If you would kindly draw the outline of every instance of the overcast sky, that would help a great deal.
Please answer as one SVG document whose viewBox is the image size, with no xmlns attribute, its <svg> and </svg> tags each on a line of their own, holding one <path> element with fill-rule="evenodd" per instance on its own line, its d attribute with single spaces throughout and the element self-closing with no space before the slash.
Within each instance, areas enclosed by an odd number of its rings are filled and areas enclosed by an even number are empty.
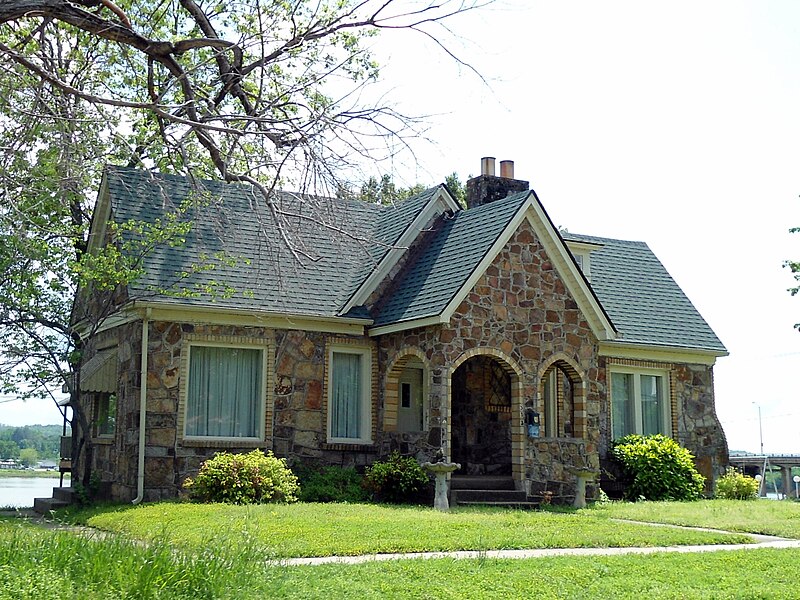
<svg viewBox="0 0 800 600">
<path fill-rule="evenodd" d="M 500 0 L 494 7 L 452 21 L 461 39 L 447 41 L 449 48 L 480 72 L 486 83 L 419 37 L 384 35 L 376 42 L 383 68 L 384 91 L 404 113 L 429 115 L 428 139 L 414 142 L 415 160 L 404 154 L 382 167 L 400 183 L 436 183 L 455 170 L 463 179 L 478 173 L 482 155 L 515 160 L 517 178 L 529 180 L 555 224 L 573 232 L 647 242 L 731 352 L 715 366 L 717 408 L 732 450 L 759 450 L 758 409 L 760 405 L 765 451 L 800 453 L 800 412 L 797 374 L 800 370 L 800 334 L 791 326 L 800 320 L 800 297 L 792 299 L 786 291 L 793 281 L 782 260 L 800 257 L 800 236 L 787 233 L 800 219 L 800 1 L 706 2 L 541 2 L 530 0 Z M 0 423 L 60 422 L 52 404 L 0 403 Z"/>
<path fill-rule="evenodd" d="M 782 261 L 800 257 L 800 235 L 787 233 L 800 219 L 800 1 L 709 2 L 543 2 L 522 0 L 500 2 L 495 8 L 465 18 L 455 26 L 465 39 L 456 50 L 488 80 L 488 87 L 427 45 L 398 45 L 387 52 L 388 66 L 383 73 L 409 113 L 434 113 L 428 133 L 436 145 L 416 147 L 417 163 L 394 161 L 396 176 L 414 181 L 441 181 L 448 173 L 478 174 L 481 155 L 515 160 L 517 178 L 528 180 L 555 223 L 574 232 L 647 242 L 731 352 L 715 366 L 717 410 L 733 450 L 759 451 L 758 409 L 760 405 L 765 451 L 800 453 L 800 385 L 800 334 L 791 326 L 800 320 L 800 297 L 793 298 L 785 291 L 794 281 Z"/>
</svg>

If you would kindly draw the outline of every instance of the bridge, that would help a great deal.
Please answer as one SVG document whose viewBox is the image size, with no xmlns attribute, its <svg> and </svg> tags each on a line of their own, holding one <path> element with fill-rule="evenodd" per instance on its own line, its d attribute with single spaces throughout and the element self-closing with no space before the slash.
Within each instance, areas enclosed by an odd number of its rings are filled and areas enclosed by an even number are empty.
<svg viewBox="0 0 800 600">
<path fill-rule="evenodd" d="M 788 497 L 797 497 L 796 492 L 797 488 L 792 477 L 792 467 L 800 467 L 800 454 L 734 454 L 729 456 L 729 463 L 733 466 L 740 468 L 744 473 L 752 476 L 763 473 L 764 469 L 771 471 L 775 469 L 780 470 L 784 493 Z M 760 491 L 761 495 L 766 495 L 766 485 L 762 483 Z"/>
</svg>

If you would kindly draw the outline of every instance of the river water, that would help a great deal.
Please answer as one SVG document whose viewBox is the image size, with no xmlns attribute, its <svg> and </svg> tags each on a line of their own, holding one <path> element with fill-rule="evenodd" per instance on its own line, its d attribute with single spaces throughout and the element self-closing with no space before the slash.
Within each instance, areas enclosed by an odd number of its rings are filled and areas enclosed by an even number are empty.
<svg viewBox="0 0 800 600">
<path fill-rule="evenodd" d="M 17 507 L 21 508 L 32 507 L 34 498 L 41 497 L 52 497 L 52 492 L 54 487 L 59 487 L 59 477 L 52 478 L 4 477 L 0 476 L 0 507 Z M 69 479 L 65 479 L 65 485 L 69 485 Z"/>
</svg>

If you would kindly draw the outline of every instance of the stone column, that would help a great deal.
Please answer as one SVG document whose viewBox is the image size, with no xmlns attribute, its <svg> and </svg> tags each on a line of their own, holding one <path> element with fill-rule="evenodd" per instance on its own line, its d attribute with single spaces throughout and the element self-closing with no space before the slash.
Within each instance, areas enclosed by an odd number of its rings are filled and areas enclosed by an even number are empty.
<svg viewBox="0 0 800 600">
<path fill-rule="evenodd" d="M 790 465 L 779 465 L 783 487 L 783 492 L 784 498 L 791 498 L 794 494 L 794 483 L 792 480 L 792 469 Z"/>
</svg>

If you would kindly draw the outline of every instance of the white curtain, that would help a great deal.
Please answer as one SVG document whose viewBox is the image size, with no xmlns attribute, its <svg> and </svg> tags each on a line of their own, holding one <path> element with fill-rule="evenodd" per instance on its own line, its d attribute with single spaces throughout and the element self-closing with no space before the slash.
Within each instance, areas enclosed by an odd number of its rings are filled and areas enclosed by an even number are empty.
<svg viewBox="0 0 800 600">
<path fill-rule="evenodd" d="M 633 397 L 633 376 L 629 374 L 612 373 L 612 387 L 611 391 L 612 399 L 612 407 L 613 439 L 617 439 L 631 433 L 635 433 Z"/>
<path fill-rule="evenodd" d="M 258 437 L 259 400 L 262 375 L 261 351 L 256 349 L 191 346 L 186 435 L 222 437 Z"/>
<path fill-rule="evenodd" d="M 650 435 L 664 432 L 663 423 L 663 410 L 662 412 L 660 377 L 647 375 L 642 375 L 640 381 L 643 430 L 643 435 Z"/>
<path fill-rule="evenodd" d="M 361 421 L 362 411 L 361 400 L 362 396 L 361 371 L 361 354 L 355 354 L 334 352 L 332 358 L 331 389 L 331 436 L 335 438 L 349 438 L 356 439 L 361 437 Z"/>
</svg>

